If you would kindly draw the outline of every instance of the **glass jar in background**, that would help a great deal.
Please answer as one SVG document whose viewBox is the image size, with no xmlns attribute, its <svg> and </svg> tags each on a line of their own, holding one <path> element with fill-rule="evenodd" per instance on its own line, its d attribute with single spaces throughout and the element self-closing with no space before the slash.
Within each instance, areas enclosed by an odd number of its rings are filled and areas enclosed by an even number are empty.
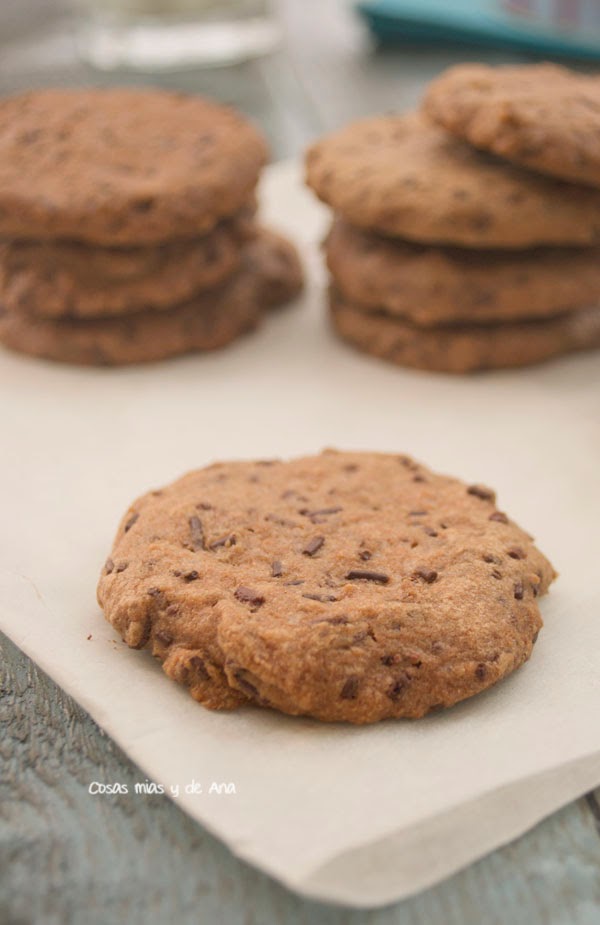
<svg viewBox="0 0 600 925">
<path fill-rule="evenodd" d="M 145 71 L 163 71 L 202 66 L 206 67 L 232 64 L 269 53 L 279 43 L 280 29 L 270 0 L 76 0 L 83 16 L 77 42 L 81 57 L 101 70 L 126 69 Z"/>
</svg>

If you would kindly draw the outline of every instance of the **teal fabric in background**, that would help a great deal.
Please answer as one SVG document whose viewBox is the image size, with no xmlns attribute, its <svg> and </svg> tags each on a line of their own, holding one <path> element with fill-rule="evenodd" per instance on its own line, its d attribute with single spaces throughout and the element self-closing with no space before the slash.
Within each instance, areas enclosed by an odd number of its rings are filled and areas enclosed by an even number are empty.
<svg viewBox="0 0 600 925">
<path fill-rule="evenodd" d="M 562 28 L 541 17 L 521 15 L 509 12 L 499 0 L 390 0 L 362 0 L 356 5 L 377 40 L 382 43 L 421 44 L 460 44 L 472 46 L 493 47 L 522 51 L 541 56 L 563 56 L 600 60 L 600 30 L 581 27 Z"/>
</svg>

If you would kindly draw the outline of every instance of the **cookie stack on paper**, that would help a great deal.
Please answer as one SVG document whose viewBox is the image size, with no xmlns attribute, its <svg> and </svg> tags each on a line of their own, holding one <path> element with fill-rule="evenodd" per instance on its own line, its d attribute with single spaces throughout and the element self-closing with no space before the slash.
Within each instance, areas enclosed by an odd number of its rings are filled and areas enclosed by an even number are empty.
<svg viewBox="0 0 600 925">
<path fill-rule="evenodd" d="M 0 102 L 0 341 L 17 351 L 65 362 L 107 365 L 150 361 L 190 351 L 219 348 L 256 325 L 267 308 L 294 296 L 301 286 L 301 270 L 293 245 L 255 223 L 255 187 L 268 153 L 262 136 L 235 111 L 195 96 L 141 89 L 57 90 L 32 91 Z"/>
<path fill-rule="evenodd" d="M 421 112 L 377 117 L 357 122 L 318 142 L 307 153 L 307 183 L 336 213 L 324 250 L 331 275 L 330 304 L 332 323 L 340 335 L 364 351 L 402 365 L 456 373 L 524 365 L 576 350 L 600 345 L 600 80 L 550 65 L 496 69 L 469 64 L 450 71 L 430 86 Z"/>
</svg>

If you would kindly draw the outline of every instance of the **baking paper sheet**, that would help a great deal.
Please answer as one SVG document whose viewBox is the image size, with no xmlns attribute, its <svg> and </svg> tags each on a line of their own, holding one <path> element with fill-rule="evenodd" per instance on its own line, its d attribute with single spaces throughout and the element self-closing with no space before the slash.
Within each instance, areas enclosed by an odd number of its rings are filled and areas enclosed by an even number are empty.
<svg viewBox="0 0 600 925">
<path fill-rule="evenodd" d="M 306 296 L 290 309 L 274 315 L 256 334 L 221 353 L 132 369 L 89 370 L 57 366 L 5 353 L 0 356 L 1 512 L 0 628 L 86 708 L 141 768 L 140 776 L 180 790 L 172 798 L 239 855 L 305 895 L 363 907 L 385 904 L 421 890 L 515 836 L 600 781 L 600 599 L 598 565 L 600 507 L 599 354 L 577 355 L 539 368 L 468 378 L 457 378 L 397 369 L 353 352 L 328 332 L 323 305 L 323 274 L 318 248 L 328 216 L 301 187 L 298 166 L 286 164 L 269 169 L 263 187 L 264 216 L 301 243 L 311 278 Z M 327 725 L 250 708 L 229 714 L 207 712 L 165 676 L 150 655 L 127 649 L 104 620 L 95 603 L 95 584 L 120 516 L 134 496 L 216 459 L 288 456 L 314 452 L 325 446 L 408 452 L 439 471 L 497 487 L 500 505 L 534 535 L 561 575 L 542 605 L 545 624 L 529 664 L 496 688 L 451 710 L 416 722 L 387 722 L 364 728 Z"/>
</svg>

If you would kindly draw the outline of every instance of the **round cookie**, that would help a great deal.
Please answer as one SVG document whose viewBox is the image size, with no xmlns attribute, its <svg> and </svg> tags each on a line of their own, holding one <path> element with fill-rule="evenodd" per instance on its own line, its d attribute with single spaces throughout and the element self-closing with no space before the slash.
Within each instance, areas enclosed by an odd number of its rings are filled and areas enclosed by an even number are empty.
<svg viewBox="0 0 600 925">
<path fill-rule="evenodd" d="M 416 324 L 428 326 L 450 322 L 495 323 L 501 321 L 543 318 L 578 310 L 583 306 L 600 304 L 600 248 L 542 248 L 519 251 L 478 251 L 418 244 L 384 237 L 352 227 L 342 220 L 336 220 L 326 240 L 325 250 L 328 267 L 338 287 L 346 299 L 361 306 L 384 310 L 391 315 L 398 315 Z"/>
<path fill-rule="evenodd" d="M 321 140 L 307 151 L 306 168 L 308 185 L 350 224 L 423 243 L 446 243 L 478 248 L 519 248 L 537 245 L 586 244 L 600 241 L 600 192 L 530 173 L 478 151 L 430 122 L 418 112 L 402 116 L 380 116 L 359 121 Z"/>
<path fill-rule="evenodd" d="M 206 351 L 220 348 L 257 325 L 264 310 L 296 295 L 302 284 L 302 274 L 296 251 L 290 243 L 274 233 L 262 230 L 243 250 L 243 265 L 233 277 L 214 289 L 199 293 L 190 301 L 174 307 L 168 311 L 143 311 L 107 319 L 78 320 L 68 319 L 42 319 L 19 312 L 4 310 L 0 317 L 0 343 L 19 352 L 60 362 L 89 365 L 117 365 L 150 362 L 193 351 Z"/>
<path fill-rule="evenodd" d="M 600 77 L 578 73 L 554 64 L 492 67 L 481 64 L 465 64 L 451 68 L 430 84 L 424 100 L 424 108 L 428 115 L 447 129 L 479 148 L 485 149 L 514 162 L 552 176 L 600 187 L 600 153 L 598 142 L 600 131 Z"/>
<path fill-rule="evenodd" d="M 68 238 L 112 246 L 153 244 L 176 238 L 205 234 L 222 218 L 236 212 L 251 195 L 268 153 L 262 136 L 236 111 L 203 98 L 155 89 L 57 89 L 37 90 L 0 100 L 0 236 L 20 238 Z"/>
<path fill-rule="evenodd" d="M 370 312 L 346 299 L 333 287 L 330 292 L 330 309 L 332 324 L 339 335 L 362 351 L 400 365 L 441 372 L 460 373 L 524 366 L 541 362 L 569 352 L 600 347 L 600 309 L 598 305 L 548 319 L 514 321 L 495 324 L 451 324 L 434 327 L 419 327 L 407 321 L 383 312 Z"/>
<path fill-rule="evenodd" d="M 212 708 L 229 708 L 245 701 L 323 720 L 368 723 L 390 717 L 418 717 L 436 708 L 450 706 L 491 686 L 527 660 L 541 625 L 537 597 L 545 592 L 556 574 L 528 535 L 496 508 L 494 491 L 435 474 L 405 455 L 330 452 L 291 461 L 219 463 L 186 475 L 168 487 L 144 495 L 126 512 L 99 582 L 98 598 L 107 618 L 132 648 L 149 647 L 170 677 L 187 685 L 193 697 Z"/>
<path fill-rule="evenodd" d="M 39 241 L 12 240 L 0 242 L 0 303 L 7 309 L 50 318 L 85 318 L 102 317 L 152 309 L 167 309 L 188 299 L 196 293 L 215 286 L 234 273 L 241 260 L 242 242 L 255 232 L 250 216 L 239 213 L 234 217 L 222 221 L 205 236 L 185 239 L 145 247 L 115 248 L 99 247 L 77 242 L 43 240 Z"/>
</svg>

